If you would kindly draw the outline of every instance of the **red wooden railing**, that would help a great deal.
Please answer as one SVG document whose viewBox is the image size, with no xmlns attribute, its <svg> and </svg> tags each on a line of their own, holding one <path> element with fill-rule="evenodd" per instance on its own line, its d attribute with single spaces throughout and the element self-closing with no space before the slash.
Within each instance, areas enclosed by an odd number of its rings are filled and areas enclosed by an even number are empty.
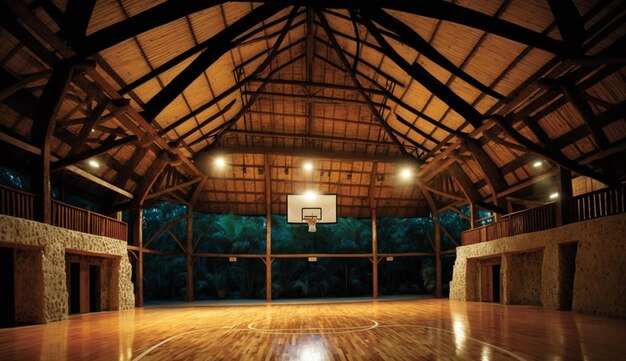
<svg viewBox="0 0 626 361">
<path fill-rule="evenodd" d="M 488 225 L 464 231 L 461 235 L 462 244 L 467 245 L 530 232 L 538 231 L 554 227 L 556 224 L 556 205 L 552 203 L 547 205 L 528 210 L 512 213 L 504 216 L 498 221 Z"/>
<path fill-rule="evenodd" d="M 58 201 L 52 200 L 52 224 L 59 227 L 86 233 L 114 238 L 120 240 L 127 241 L 127 224 L 116 219 L 112 218 Z M 32 220 L 34 219 L 34 195 L 30 193 L 14 189 L 0 185 L 0 213 L 11 216 Z"/>
<path fill-rule="evenodd" d="M 618 214 L 626 212 L 626 185 L 616 188 L 605 188 L 592 192 L 583 194 L 572 198 L 571 203 L 571 222 L 576 222 L 600 217 Z"/>
<path fill-rule="evenodd" d="M 461 235 L 462 245 L 468 245 L 483 242 L 505 237 L 552 228 L 556 226 L 556 203 L 552 203 L 545 206 L 522 211 L 503 216 L 499 221 L 485 226 L 464 231 Z M 570 201 L 570 223 L 577 222 L 615 214 L 626 213 L 626 184 L 616 188 L 607 188 L 573 197 Z"/>
</svg>

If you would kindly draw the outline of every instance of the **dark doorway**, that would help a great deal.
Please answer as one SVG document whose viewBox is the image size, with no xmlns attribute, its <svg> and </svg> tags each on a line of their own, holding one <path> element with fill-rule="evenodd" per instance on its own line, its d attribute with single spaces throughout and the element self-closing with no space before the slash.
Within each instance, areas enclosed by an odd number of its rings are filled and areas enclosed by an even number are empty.
<svg viewBox="0 0 626 361">
<path fill-rule="evenodd" d="M 100 286 L 100 266 L 96 265 L 90 265 L 89 270 L 89 312 L 97 312 L 101 311 Z"/>
<path fill-rule="evenodd" d="M 493 266 L 492 273 L 493 295 L 493 302 L 498 303 L 500 303 L 500 275 L 501 265 L 499 264 L 494 264 Z"/>
<path fill-rule="evenodd" d="M 80 313 L 80 283 L 80 263 L 76 263 L 72 262 L 70 265 L 70 288 L 69 292 L 70 304 L 70 314 Z"/>
<path fill-rule="evenodd" d="M 0 327 L 10 327 L 15 325 L 15 294 L 14 273 L 13 248 L 0 247 Z"/>
<path fill-rule="evenodd" d="M 560 283 L 560 295 L 559 297 L 561 310 L 572 310 L 573 295 L 576 264 L 576 257 L 578 245 L 578 242 L 571 242 L 573 243 L 559 244 L 559 270 L 561 282 Z"/>
</svg>

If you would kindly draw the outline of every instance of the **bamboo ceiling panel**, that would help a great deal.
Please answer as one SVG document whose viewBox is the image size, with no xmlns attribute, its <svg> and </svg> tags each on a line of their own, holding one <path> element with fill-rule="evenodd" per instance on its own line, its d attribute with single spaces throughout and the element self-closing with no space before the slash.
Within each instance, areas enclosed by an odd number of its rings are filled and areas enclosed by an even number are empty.
<svg viewBox="0 0 626 361">
<path fill-rule="evenodd" d="M 370 197 L 377 201 L 381 216 L 416 216 L 430 210 L 418 183 L 430 190 L 437 207 L 460 206 L 459 196 L 443 196 L 448 192 L 461 193 L 456 184 L 450 185 L 445 166 L 457 162 L 485 203 L 493 203 L 492 180 L 486 174 L 499 173 L 506 189 L 562 166 L 603 181 L 624 181 L 623 169 L 611 175 L 599 159 L 607 156 L 612 165 L 624 161 L 626 83 L 623 68 L 626 6 L 620 1 L 577 0 L 556 4 L 554 11 L 546 0 L 433 1 L 427 12 L 420 3 L 339 1 L 333 9 L 310 7 L 308 2 L 211 2 L 116 0 L 99 0 L 72 16 L 85 16 L 83 30 L 67 25 L 64 12 L 72 12 L 73 1 L 53 0 L 45 5 L 19 0 L 1 5 L 17 22 L 0 26 L 3 101 L 0 125 L 11 136 L 30 140 L 37 106 L 58 59 L 95 59 L 97 70 L 76 70 L 58 108 L 52 150 L 62 160 L 81 152 L 92 152 L 102 163 L 101 169 L 88 168 L 85 158 L 75 165 L 132 193 L 159 159 L 166 159 L 165 174 L 174 166 L 181 182 L 203 177 L 201 155 L 224 150 L 230 166 L 220 174 L 209 174 L 196 207 L 205 211 L 264 215 L 266 206 L 265 183 L 269 178 L 273 212 L 285 213 L 285 194 L 302 192 L 310 188 L 339 195 L 340 215 L 368 217 Z M 178 187 L 169 192 L 158 184 L 150 192 L 164 192 L 162 199 L 188 202 L 195 186 Z M 423 177 L 402 185 L 397 175 L 404 160 L 411 160 Z M 109 102 L 96 125 L 87 121 L 104 99 Z M 307 175 L 300 165 L 306 158 L 314 162 L 315 171 Z M 461 145 L 473 137 L 484 155 Z M 544 169 L 536 169 L 528 165 L 536 159 L 546 160 Z M 377 177 L 372 184 L 373 159 L 377 159 Z M 528 198 L 538 199 L 544 193 L 531 191 Z M 95 131 L 81 132 L 85 123 Z M 76 181 L 89 192 L 89 183 Z M 120 98 L 130 99 L 129 110 Z"/>
</svg>

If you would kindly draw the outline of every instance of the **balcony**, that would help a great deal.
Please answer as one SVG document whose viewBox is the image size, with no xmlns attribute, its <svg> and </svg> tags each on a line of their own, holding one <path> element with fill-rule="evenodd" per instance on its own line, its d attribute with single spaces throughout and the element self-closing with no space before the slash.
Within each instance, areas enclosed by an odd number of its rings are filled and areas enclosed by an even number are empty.
<svg viewBox="0 0 626 361">
<path fill-rule="evenodd" d="M 461 235 L 462 246 L 469 245 L 511 236 L 553 228 L 557 226 L 556 218 L 557 208 L 556 202 L 547 205 L 506 215 L 496 222 L 488 225 L 464 231 Z M 607 188 L 573 197 L 569 204 L 569 223 L 573 223 L 626 212 L 626 185 L 616 188 Z"/>
<path fill-rule="evenodd" d="M 77 207 L 56 200 L 52 200 L 52 225 L 67 229 L 95 235 L 108 237 L 121 240 L 126 242 L 128 237 L 127 224 L 116 219 L 109 217 Z M 34 220 L 34 194 L 0 185 L 0 214 L 31 220 Z"/>
</svg>

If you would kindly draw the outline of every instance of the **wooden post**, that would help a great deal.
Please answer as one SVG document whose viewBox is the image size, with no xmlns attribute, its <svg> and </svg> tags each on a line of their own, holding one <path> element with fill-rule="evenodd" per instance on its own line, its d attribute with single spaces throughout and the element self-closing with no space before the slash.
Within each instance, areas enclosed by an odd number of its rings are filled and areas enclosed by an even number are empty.
<svg viewBox="0 0 626 361">
<path fill-rule="evenodd" d="M 137 257 L 135 292 L 135 307 L 143 307 L 143 231 L 142 227 L 143 219 L 143 209 L 134 209 L 130 211 L 129 223 L 131 228 L 133 245 L 138 246 Z"/>
<path fill-rule="evenodd" d="M 269 160 L 269 155 L 266 153 L 264 157 L 265 192 L 266 204 L 266 253 L 265 257 L 266 273 L 266 301 L 271 303 L 272 297 L 272 262 L 271 251 L 272 247 L 271 228 L 271 178 Z"/>
<path fill-rule="evenodd" d="M 572 186 L 571 171 L 560 166 L 557 175 L 557 186 L 559 194 L 557 205 L 556 220 L 557 226 L 561 226 L 569 223 L 570 219 L 571 201 L 573 191 L 572 190 Z"/>
<path fill-rule="evenodd" d="M 371 207 L 372 231 L 372 267 L 373 285 L 372 283 L 373 291 L 373 299 L 379 299 L 378 276 L 378 258 L 377 235 L 377 226 L 376 209 Z"/>
<path fill-rule="evenodd" d="M 185 301 L 188 302 L 194 302 L 194 292 L 193 269 L 193 261 L 194 263 L 193 254 L 193 206 L 191 205 L 187 207 L 187 231 L 186 254 L 186 287 L 187 289 Z"/>
<path fill-rule="evenodd" d="M 434 213 L 433 215 L 435 239 L 435 245 L 436 279 L 436 297 L 442 297 L 442 276 L 441 253 L 441 230 L 438 218 L 438 214 Z"/>
<path fill-rule="evenodd" d="M 54 69 L 45 87 L 38 103 L 34 118 L 34 124 L 32 128 L 32 139 L 36 146 L 41 148 L 41 154 L 38 159 L 32 179 L 32 188 L 36 196 L 35 200 L 34 213 L 35 220 L 43 223 L 52 224 L 51 206 L 52 208 L 51 184 L 50 180 L 51 144 L 52 137 L 56 124 L 56 117 L 59 109 L 64 97 L 73 73 L 72 65 L 68 62 L 61 62 Z"/>
<path fill-rule="evenodd" d="M 477 213 L 477 208 L 475 204 L 471 202 L 470 201 L 469 207 L 470 205 L 470 229 L 472 229 L 476 228 Z"/>
</svg>

